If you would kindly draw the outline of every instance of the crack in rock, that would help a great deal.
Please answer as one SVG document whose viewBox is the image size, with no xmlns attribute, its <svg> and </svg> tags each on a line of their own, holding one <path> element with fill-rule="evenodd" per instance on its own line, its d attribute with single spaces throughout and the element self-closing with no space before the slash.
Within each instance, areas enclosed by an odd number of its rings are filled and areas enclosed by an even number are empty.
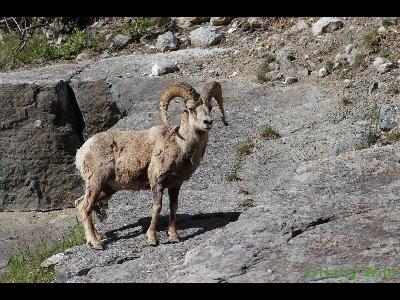
<svg viewBox="0 0 400 300">
<path fill-rule="evenodd" d="M 321 217 L 309 223 L 304 227 L 293 229 L 295 228 L 291 228 L 291 236 L 287 239 L 287 243 L 288 242 L 295 237 L 305 232 L 310 229 L 314 228 L 317 226 L 327 223 L 332 220 L 334 220 L 334 216 L 330 216 L 326 217 Z"/>
</svg>

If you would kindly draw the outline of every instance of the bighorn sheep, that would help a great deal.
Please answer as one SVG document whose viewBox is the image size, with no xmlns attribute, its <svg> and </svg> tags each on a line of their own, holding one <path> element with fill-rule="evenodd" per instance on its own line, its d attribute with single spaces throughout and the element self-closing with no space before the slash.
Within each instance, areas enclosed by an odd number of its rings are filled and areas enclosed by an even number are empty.
<svg viewBox="0 0 400 300">
<path fill-rule="evenodd" d="M 162 206 L 162 197 L 164 189 L 168 188 L 170 203 L 170 212 L 168 232 L 170 242 L 179 242 L 179 237 L 176 228 L 176 213 L 178 205 L 178 196 L 182 183 L 190 178 L 199 165 L 205 152 L 208 140 L 208 133 L 212 126 L 211 99 L 214 98 L 218 104 L 224 125 L 228 125 L 225 119 L 221 86 L 218 82 L 212 81 L 207 83 L 201 95 L 192 87 L 185 83 L 177 83 L 169 84 L 163 93 L 160 100 L 160 108 L 163 125 L 140 131 L 108 131 L 96 134 L 87 140 L 77 152 L 76 157 L 76 166 L 79 170 L 85 183 L 85 194 L 74 202 L 76 206 L 84 227 L 87 243 L 96 249 L 103 249 L 101 242 L 101 237 L 92 223 L 91 216 L 94 204 L 107 198 L 117 191 L 124 189 L 134 190 L 147 189 L 152 190 L 154 200 L 150 225 L 146 234 L 151 245 L 158 245 L 158 238 L 156 231 L 157 222 Z M 180 126 L 172 126 L 168 120 L 167 112 L 170 101 L 176 97 L 180 97 L 184 101 L 185 107 L 181 120 Z"/>
</svg>

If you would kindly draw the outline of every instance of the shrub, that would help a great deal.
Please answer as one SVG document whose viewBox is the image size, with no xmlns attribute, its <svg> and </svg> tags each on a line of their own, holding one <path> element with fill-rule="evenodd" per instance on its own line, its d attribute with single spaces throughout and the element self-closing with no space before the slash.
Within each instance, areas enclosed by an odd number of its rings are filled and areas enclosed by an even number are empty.
<svg viewBox="0 0 400 300">
<path fill-rule="evenodd" d="M 124 33 L 129 35 L 135 39 L 139 38 L 145 33 L 149 30 L 150 26 L 149 18 L 147 17 L 137 17 L 134 25 L 128 25 L 124 26 L 122 30 L 123 32 Z"/>
<path fill-rule="evenodd" d="M 382 22 L 382 26 L 384 26 L 386 28 L 394 24 L 390 19 L 383 19 Z"/>
<path fill-rule="evenodd" d="M 11 70 L 23 65 L 31 64 L 40 60 L 50 61 L 62 58 L 67 60 L 74 59 L 82 50 L 89 49 L 99 52 L 101 49 L 100 42 L 101 40 L 99 36 L 91 36 L 86 32 L 75 29 L 71 34 L 67 35 L 61 45 L 48 44 L 42 31 L 36 30 L 29 39 L 28 38 L 24 46 L 21 50 L 17 51 L 15 49 L 19 42 L 19 38 L 12 35 L 6 35 L 0 47 L 0 69 L 4 71 Z"/>
</svg>

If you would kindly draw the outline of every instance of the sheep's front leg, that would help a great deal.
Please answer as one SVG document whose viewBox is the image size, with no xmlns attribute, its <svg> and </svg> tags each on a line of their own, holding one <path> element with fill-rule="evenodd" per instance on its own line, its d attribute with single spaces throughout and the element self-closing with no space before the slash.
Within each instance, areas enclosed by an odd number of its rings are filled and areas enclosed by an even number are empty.
<svg viewBox="0 0 400 300">
<path fill-rule="evenodd" d="M 176 213 L 178 206 L 178 199 L 180 188 L 181 187 L 176 187 L 178 188 L 169 188 L 168 190 L 170 202 L 170 213 L 168 230 L 169 240 L 172 244 L 173 243 L 179 242 L 179 237 L 176 228 Z"/>
<path fill-rule="evenodd" d="M 148 238 L 148 242 L 149 244 L 154 246 L 158 244 L 159 239 L 156 233 L 156 229 L 158 220 L 162 207 L 162 203 L 163 189 L 161 185 L 156 185 L 153 190 L 153 201 L 154 201 L 153 205 L 151 222 L 148 230 L 146 234 Z"/>
</svg>

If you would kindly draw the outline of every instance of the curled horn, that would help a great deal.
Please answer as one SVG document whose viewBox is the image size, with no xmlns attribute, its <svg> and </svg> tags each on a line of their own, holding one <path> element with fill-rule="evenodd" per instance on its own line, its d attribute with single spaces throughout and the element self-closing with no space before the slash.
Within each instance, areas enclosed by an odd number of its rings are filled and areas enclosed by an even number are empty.
<svg viewBox="0 0 400 300">
<path fill-rule="evenodd" d="M 186 108 L 190 108 L 195 106 L 194 105 L 198 102 L 202 103 L 199 100 L 200 96 L 198 92 L 194 88 L 188 84 L 183 82 L 173 83 L 168 85 L 165 90 L 161 96 L 160 101 L 160 107 L 161 117 L 164 124 L 168 127 L 172 127 L 168 119 L 167 112 L 170 101 L 176 97 L 182 98 L 185 104 Z"/>
<path fill-rule="evenodd" d="M 215 81 L 209 81 L 205 86 L 201 94 L 201 97 L 202 103 L 211 109 L 212 106 L 211 101 L 212 96 L 217 102 L 220 110 L 220 114 L 222 121 L 225 126 L 229 125 L 228 124 L 225 119 L 225 114 L 224 110 L 223 103 L 222 91 L 220 83 Z"/>
</svg>

